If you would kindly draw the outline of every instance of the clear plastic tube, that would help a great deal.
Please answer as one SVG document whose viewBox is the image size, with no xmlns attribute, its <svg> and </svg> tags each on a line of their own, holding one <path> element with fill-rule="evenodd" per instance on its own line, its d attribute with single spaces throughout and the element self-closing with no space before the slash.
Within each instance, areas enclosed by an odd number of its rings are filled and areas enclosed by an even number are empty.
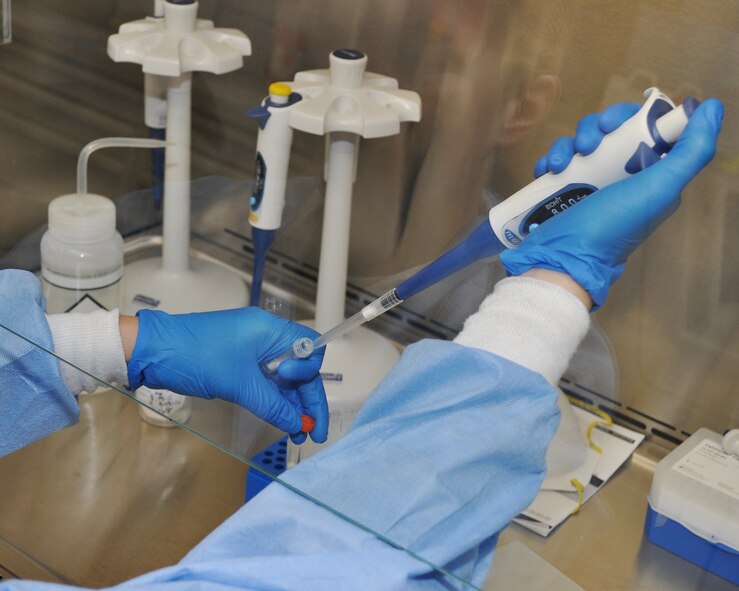
<svg viewBox="0 0 739 591">
<path fill-rule="evenodd" d="M 404 301 L 399 299 L 394 288 L 373 301 L 358 312 L 315 339 L 305 338 L 296 340 L 289 349 L 277 357 L 265 364 L 266 372 L 274 373 L 281 363 L 289 359 L 295 359 L 306 358 L 316 350 L 326 346 L 330 342 L 342 336 L 351 330 L 373 319 Z"/>
<path fill-rule="evenodd" d="M 89 143 L 82 149 L 78 158 L 77 171 L 77 194 L 87 194 L 87 167 L 89 158 L 92 153 L 100 149 L 113 147 L 120 148 L 164 148 L 167 144 L 165 140 L 161 140 L 142 138 L 109 137 L 111 138 L 100 138 Z"/>
</svg>

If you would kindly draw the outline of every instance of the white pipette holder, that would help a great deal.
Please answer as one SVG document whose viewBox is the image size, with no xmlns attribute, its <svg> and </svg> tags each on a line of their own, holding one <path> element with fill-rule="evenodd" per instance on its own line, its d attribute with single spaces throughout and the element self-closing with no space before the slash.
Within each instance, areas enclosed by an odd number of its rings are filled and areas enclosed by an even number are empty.
<svg viewBox="0 0 739 591">
<path fill-rule="evenodd" d="M 147 18 L 123 24 L 118 33 L 108 38 L 108 54 L 115 62 L 130 62 L 140 64 L 144 73 L 166 77 L 167 95 L 166 138 L 163 226 L 163 257 L 147 258 L 126 266 L 126 302 L 131 306 L 133 296 L 141 293 L 161 302 L 158 307 L 172 313 L 209 310 L 242 306 L 247 303 L 246 287 L 239 277 L 218 265 L 190 258 L 190 170 L 191 96 L 192 72 L 228 73 L 243 66 L 243 56 L 251 55 L 251 43 L 243 32 L 233 29 L 215 28 L 213 22 L 197 18 L 198 3 L 184 4 L 164 3 L 164 18 Z"/>
<path fill-rule="evenodd" d="M 368 58 L 360 51 L 343 49 L 331 52 L 329 69 L 313 70 L 298 73 L 289 86 L 304 98 L 291 109 L 289 123 L 293 129 L 316 135 L 327 135 L 324 175 L 327 185 L 319 275 L 316 319 L 318 331 L 324 332 L 343 320 L 348 257 L 351 203 L 356 170 L 359 136 L 368 139 L 391 136 L 400 133 L 400 123 L 404 121 L 419 121 L 421 116 L 421 99 L 417 93 L 399 89 L 396 79 L 365 71 Z"/>
<path fill-rule="evenodd" d="M 289 123 L 293 129 L 316 135 L 327 135 L 324 176 L 326 181 L 326 192 L 317 295 L 315 328 L 323 333 L 344 320 L 352 195 L 356 171 L 359 138 L 371 139 L 399 134 L 401 122 L 421 120 L 421 99 L 417 93 L 400 89 L 395 79 L 366 71 L 367 57 L 360 51 L 343 49 L 331 52 L 329 69 L 312 70 L 297 73 L 294 81 L 286 83 L 304 98 L 291 109 Z M 321 373 L 333 379 L 324 379 L 330 407 L 340 413 L 343 407 L 361 404 L 372 390 L 397 362 L 400 353 L 391 341 L 368 329 L 361 327 L 329 344 Z M 310 443 L 301 445 L 303 452 L 310 452 Z M 330 440 L 344 433 L 329 432 Z"/>
</svg>

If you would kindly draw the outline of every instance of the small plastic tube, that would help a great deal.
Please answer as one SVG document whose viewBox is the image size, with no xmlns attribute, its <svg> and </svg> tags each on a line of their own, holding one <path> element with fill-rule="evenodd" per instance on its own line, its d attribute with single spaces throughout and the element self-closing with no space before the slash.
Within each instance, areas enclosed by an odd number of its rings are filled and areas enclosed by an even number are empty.
<svg viewBox="0 0 739 591">
<path fill-rule="evenodd" d="M 303 433 L 311 433 L 315 426 L 315 420 L 307 415 L 301 415 L 302 426 L 301 431 Z"/>
<path fill-rule="evenodd" d="M 78 158 L 77 171 L 77 194 L 87 194 L 87 166 L 90 155 L 99 149 L 116 147 L 117 148 L 164 148 L 167 144 L 165 140 L 137 138 L 110 137 L 112 138 L 100 138 L 89 143 L 82 149 Z"/>
</svg>

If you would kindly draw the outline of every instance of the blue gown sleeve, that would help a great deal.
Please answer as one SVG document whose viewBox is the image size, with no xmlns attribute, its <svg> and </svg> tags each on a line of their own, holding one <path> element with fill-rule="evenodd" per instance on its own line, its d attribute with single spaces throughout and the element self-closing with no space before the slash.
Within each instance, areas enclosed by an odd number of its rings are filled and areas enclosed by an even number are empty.
<svg viewBox="0 0 739 591">
<path fill-rule="evenodd" d="M 44 312 L 45 304 L 38 280 L 31 273 L 15 270 L 2 270 L 0 274 L 0 458 L 38 439 L 76 422 L 79 416 L 79 409 L 75 398 L 64 385 L 60 377 L 59 361 L 47 352 L 40 349 L 36 344 L 53 351 L 52 337 Z"/>
<path fill-rule="evenodd" d="M 116 589 L 151 591 L 219 591 L 225 589 L 385 590 L 446 589 L 455 581 L 436 571 L 428 562 L 438 565 L 464 579 L 481 586 L 487 573 L 499 532 L 533 500 L 545 475 L 545 452 L 559 422 L 555 390 L 539 375 L 487 352 L 447 342 L 425 341 L 407 348 L 397 367 L 377 388 L 344 438 L 283 475 L 283 481 L 306 494 L 298 494 L 274 482 L 205 539 L 178 564 L 118 585 Z M 0 585 L 0 591 L 39 591 L 59 587 L 36 583 L 11 582 Z M 305 497 L 313 496 L 334 509 L 330 512 Z M 365 525 L 361 528 L 337 515 L 337 511 Z M 375 531 L 405 550 L 376 538 Z"/>
</svg>

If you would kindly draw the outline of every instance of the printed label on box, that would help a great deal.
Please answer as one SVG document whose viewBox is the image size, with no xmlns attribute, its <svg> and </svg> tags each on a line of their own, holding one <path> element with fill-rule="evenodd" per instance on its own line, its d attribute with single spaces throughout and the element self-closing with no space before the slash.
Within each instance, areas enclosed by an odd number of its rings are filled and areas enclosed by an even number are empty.
<svg viewBox="0 0 739 591">
<path fill-rule="evenodd" d="M 672 469 L 679 473 L 727 495 L 739 502 L 739 458 L 729 454 L 725 453 L 720 443 L 705 439 L 673 465 Z"/>
</svg>

